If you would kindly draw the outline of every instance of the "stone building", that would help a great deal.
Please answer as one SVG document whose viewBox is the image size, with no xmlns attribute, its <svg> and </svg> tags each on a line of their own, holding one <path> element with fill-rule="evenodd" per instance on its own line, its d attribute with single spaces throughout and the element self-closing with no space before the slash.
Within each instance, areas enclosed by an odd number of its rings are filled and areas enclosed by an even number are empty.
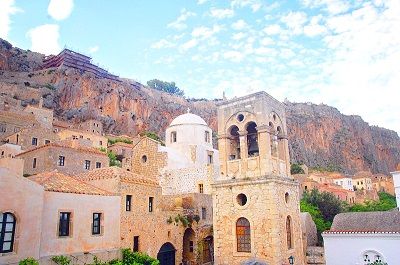
<svg viewBox="0 0 400 265">
<path fill-rule="evenodd" d="M 0 140 L 4 140 L 4 138 L 21 130 L 25 128 L 29 128 L 35 126 L 39 126 L 39 124 L 36 119 L 34 115 L 30 113 L 22 112 L 4 111 L 0 111 Z"/>
<path fill-rule="evenodd" d="M 304 264 L 304 257 L 299 202 L 299 184 L 290 175 L 290 170 L 285 112 L 284 105 L 264 92 L 260 92 L 246 96 L 218 103 L 218 142 L 221 167 L 221 174 L 213 185 L 213 214 L 214 252 L 215 264 L 239 264 L 251 258 L 257 258 L 263 260 L 269 264 L 288 264 L 288 257 L 294 257 L 296 264 Z"/>
<path fill-rule="evenodd" d="M 91 146 L 95 148 L 102 148 L 107 149 L 108 139 L 100 134 L 96 132 L 88 132 L 85 130 L 81 130 L 69 128 L 68 128 L 58 131 L 57 133 L 57 137 L 58 136 L 60 140 L 68 140 L 85 139 L 91 142 Z"/>
<path fill-rule="evenodd" d="M 120 197 L 71 177 L 62 174 L 58 172 L 48 172 L 27 178 L 0 167 L 0 189 L 2 196 L 0 203 L 0 220 L 2 224 L 6 223 L 6 229 L 0 232 L 0 245 L 1 249 L 0 264 L 17 264 L 20 260 L 31 257 L 39 260 L 40 264 L 49 265 L 54 263 L 49 259 L 54 255 L 71 255 L 74 264 L 79 262 L 86 263 L 92 263 L 94 254 L 102 260 L 110 260 L 119 256 L 120 213 L 119 209 Z"/>
<path fill-rule="evenodd" d="M 47 144 L 55 142 L 60 140 L 59 136 L 53 132 L 53 130 L 45 127 L 39 126 L 29 128 L 20 130 L 20 131 L 6 137 L 5 141 L 12 144 L 21 146 L 22 150 L 27 151 L 38 147 Z"/>
<path fill-rule="evenodd" d="M 353 183 L 355 190 L 364 190 L 368 191 L 373 189 L 372 182 L 372 175 L 370 172 L 366 172 L 362 171 L 363 172 L 357 172 L 353 177 Z"/>
<path fill-rule="evenodd" d="M 82 173 L 95 168 L 107 167 L 109 164 L 109 160 L 107 154 L 94 148 L 82 145 L 79 140 L 73 140 L 69 141 L 64 141 L 51 143 L 20 153 L 15 157 L 24 159 L 24 175 L 34 175 L 43 172 L 57 170 L 60 172 L 71 175 Z"/>
<path fill-rule="evenodd" d="M 24 112 L 29 113 L 31 113 L 35 118 L 38 123 L 43 127 L 50 129 L 52 128 L 53 118 L 53 111 L 52 109 L 48 109 L 43 107 L 43 99 L 41 98 L 39 102 L 38 106 L 34 106 L 30 105 L 24 108 Z"/>
<path fill-rule="evenodd" d="M 384 192 L 388 193 L 392 195 L 396 195 L 395 194 L 393 179 L 392 177 L 381 174 L 376 174 L 372 176 L 372 183 L 373 189 L 377 191 L 378 192 Z"/>
</svg>

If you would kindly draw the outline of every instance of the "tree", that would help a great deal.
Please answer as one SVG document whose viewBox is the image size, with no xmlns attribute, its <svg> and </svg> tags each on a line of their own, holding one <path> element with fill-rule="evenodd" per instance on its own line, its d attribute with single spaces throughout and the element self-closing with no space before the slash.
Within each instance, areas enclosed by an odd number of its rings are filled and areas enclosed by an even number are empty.
<svg viewBox="0 0 400 265">
<path fill-rule="evenodd" d="M 384 192 L 380 192 L 378 193 L 379 197 L 379 201 L 367 201 L 362 204 L 354 204 L 350 206 L 346 209 L 350 212 L 359 212 L 380 211 L 384 211 L 391 210 L 397 207 L 396 204 L 396 200 L 395 196 L 392 195 Z"/>
<path fill-rule="evenodd" d="M 339 199 L 331 193 L 327 192 L 323 192 L 321 193 L 316 189 L 314 189 L 310 192 L 306 192 L 302 195 L 304 200 L 312 205 L 317 207 L 320 211 L 325 221 L 332 223 L 334 216 L 343 211 L 342 203 L 340 199 Z"/>
<path fill-rule="evenodd" d="M 167 93 L 179 96 L 184 96 L 184 91 L 177 87 L 175 83 L 176 82 L 169 82 L 163 81 L 156 79 L 152 79 L 147 82 L 147 85 L 151 88 L 162 91 L 167 92 Z"/>
<path fill-rule="evenodd" d="M 291 165 L 291 174 L 303 174 L 305 173 L 303 169 L 300 164 L 294 163 L 292 164 Z"/>
</svg>

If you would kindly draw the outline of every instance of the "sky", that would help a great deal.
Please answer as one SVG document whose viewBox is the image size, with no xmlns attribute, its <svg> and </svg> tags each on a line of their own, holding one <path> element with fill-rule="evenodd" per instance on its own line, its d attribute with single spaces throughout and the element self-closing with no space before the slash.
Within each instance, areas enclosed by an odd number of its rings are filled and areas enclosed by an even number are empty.
<svg viewBox="0 0 400 265">
<path fill-rule="evenodd" d="M 359 115 L 370 124 L 388 128 L 400 132 L 400 0 L 394 0 L 281 0 L 228 0 L 224 1 L 200 0 L 113 0 L 49 0 L 0 0 L 0 36 L 18 47 L 47 54 L 57 54 L 64 46 L 93 57 L 93 62 L 121 77 L 131 78 L 143 83 L 155 78 L 176 83 L 191 98 L 222 98 L 223 92 L 229 98 L 263 90 L 281 101 L 323 103 L 337 108 L 344 114 Z"/>
</svg>

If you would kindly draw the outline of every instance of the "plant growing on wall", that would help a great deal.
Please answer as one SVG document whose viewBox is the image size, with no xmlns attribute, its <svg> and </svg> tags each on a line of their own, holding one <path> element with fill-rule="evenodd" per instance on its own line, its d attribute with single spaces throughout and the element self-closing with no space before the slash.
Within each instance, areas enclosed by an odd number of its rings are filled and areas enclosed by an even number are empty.
<svg viewBox="0 0 400 265">
<path fill-rule="evenodd" d="M 39 265 L 39 263 L 36 259 L 29 257 L 31 258 L 27 258 L 23 260 L 22 260 L 17 264 L 21 265 Z"/>
<path fill-rule="evenodd" d="M 367 265 L 388 265 L 386 262 L 376 261 L 372 263 L 368 263 Z"/>
<path fill-rule="evenodd" d="M 60 256 L 54 256 L 50 259 L 54 262 L 59 265 L 69 265 L 71 262 L 70 258 L 66 257 L 68 256 L 58 255 Z"/>
<path fill-rule="evenodd" d="M 181 224 L 184 228 L 189 227 L 191 227 L 193 222 L 193 218 L 190 216 L 182 216 L 179 214 L 173 218 L 170 216 L 167 220 L 168 225 L 173 223 L 176 227 L 177 226 L 181 223 Z"/>
</svg>

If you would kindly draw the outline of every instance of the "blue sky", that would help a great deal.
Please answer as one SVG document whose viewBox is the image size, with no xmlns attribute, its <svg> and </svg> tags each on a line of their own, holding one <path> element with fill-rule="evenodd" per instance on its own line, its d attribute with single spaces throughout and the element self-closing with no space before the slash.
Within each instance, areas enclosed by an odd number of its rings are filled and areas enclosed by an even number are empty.
<svg viewBox="0 0 400 265">
<path fill-rule="evenodd" d="M 353 0 L 308 0 L 288 1 L 236 0 L 227 1 L 195 0 L 142 1 L 70 0 L 32 1 L 28 0 L 0 0 L 0 36 L 16 46 L 48 54 L 59 52 L 65 45 L 93 57 L 93 61 L 116 74 L 143 82 L 155 78 L 176 82 L 185 92 L 188 97 L 221 98 L 224 91 L 228 97 L 239 96 L 263 89 L 278 99 L 299 102 L 323 103 L 336 107 L 343 113 L 361 115 L 368 123 L 400 131 L 400 0 Z"/>
</svg>

